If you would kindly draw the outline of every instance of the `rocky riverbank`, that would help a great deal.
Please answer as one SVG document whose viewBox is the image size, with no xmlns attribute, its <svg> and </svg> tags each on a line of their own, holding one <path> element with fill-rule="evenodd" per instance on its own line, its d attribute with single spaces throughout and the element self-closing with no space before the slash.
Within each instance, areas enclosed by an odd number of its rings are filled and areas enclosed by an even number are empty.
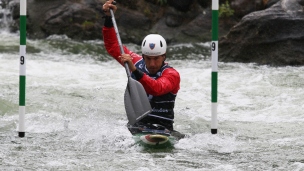
<svg viewBox="0 0 304 171">
<path fill-rule="evenodd" d="M 259 64 L 280 65 L 304 65 L 304 54 L 303 50 L 304 42 L 304 33 L 303 0 L 220 0 L 220 7 L 228 3 L 228 10 L 233 10 L 233 15 L 224 17 L 224 15 L 219 18 L 219 35 L 220 39 L 219 44 L 219 57 L 221 61 L 248 62 L 255 62 Z M 119 9 L 115 16 L 123 43 L 133 43 L 140 44 L 144 36 L 151 33 L 157 33 L 163 35 L 169 44 L 180 43 L 206 42 L 211 40 L 211 23 L 212 19 L 211 10 L 211 1 L 199 0 L 117 0 Z M 27 0 L 27 37 L 33 39 L 42 39 L 54 34 L 64 34 L 73 39 L 78 40 L 91 40 L 102 39 L 103 13 L 101 8 L 104 1 L 92 0 Z M 17 31 L 19 22 L 19 0 L 12 0 L 9 2 L 13 20 L 11 31 Z"/>
<path fill-rule="evenodd" d="M 211 37 L 211 1 L 199 0 L 167 0 L 167 3 L 160 3 L 166 1 L 156 0 L 117 0 L 117 5 L 119 8 L 115 15 L 122 40 L 126 42 L 140 43 L 143 37 L 150 33 L 158 33 L 163 35 L 169 43 L 192 42 L 201 42 L 210 41 Z M 73 39 L 83 40 L 102 39 L 101 30 L 103 23 L 102 15 L 104 15 L 101 9 L 105 0 L 100 1 L 96 0 L 27 0 L 27 32 L 29 38 L 44 38 L 54 34 L 64 34 Z M 266 8 L 266 4 L 263 4 L 263 0 L 255 2 L 250 2 L 253 0 L 231 0 L 231 9 L 235 8 L 235 16 L 220 18 L 220 36 L 226 35 L 231 27 L 237 23 L 242 16 L 254 11 Z M 12 15 L 15 22 L 13 30 L 17 30 L 19 15 L 19 0 L 10 0 L 10 7 L 12 11 Z M 220 4 L 224 4 L 227 0 L 220 0 Z M 245 3 L 246 1 L 251 3 Z"/>
</svg>

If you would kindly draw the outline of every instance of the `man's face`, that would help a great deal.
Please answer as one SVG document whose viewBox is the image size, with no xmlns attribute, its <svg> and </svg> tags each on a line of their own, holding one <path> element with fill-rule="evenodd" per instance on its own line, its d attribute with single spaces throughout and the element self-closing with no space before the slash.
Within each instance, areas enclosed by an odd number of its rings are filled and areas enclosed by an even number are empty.
<svg viewBox="0 0 304 171">
<path fill-rule="evenodd" d="M 165 60 L 165 55 L 157 56 L 151 56 L 143 55 L 143 60 L 144 58 L 145 63 L 150 74 L 156 74 L 157 71 L 161 68 L 163 63 Z"/>
</svg>

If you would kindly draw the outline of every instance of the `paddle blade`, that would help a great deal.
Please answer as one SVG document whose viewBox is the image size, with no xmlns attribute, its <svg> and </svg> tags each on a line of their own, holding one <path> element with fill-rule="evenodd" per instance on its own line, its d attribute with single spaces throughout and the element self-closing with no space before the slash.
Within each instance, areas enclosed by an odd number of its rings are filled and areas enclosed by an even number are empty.
<svg viewBox="0 0 304 171">
<path fill-rule="evenodd" d="M 133 125 L 134 124 L 145 117 L 146 116 L 152 111 L 147 95 L 142 85 L 137 81 L 129 77 L 127 86 L 124 97 L 125 108 L 128 120 L 129 120 L 129 124 Z"/>
</svg>

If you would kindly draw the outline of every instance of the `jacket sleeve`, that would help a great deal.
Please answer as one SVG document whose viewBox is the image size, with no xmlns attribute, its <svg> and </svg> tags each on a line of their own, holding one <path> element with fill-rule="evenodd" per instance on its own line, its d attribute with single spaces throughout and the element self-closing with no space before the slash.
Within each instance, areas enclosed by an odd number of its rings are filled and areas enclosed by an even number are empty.
<svg viewBox="0 0 304 171">
<path fill-rule="evenodd" d="M 103 35 L 104 44 L 106 49 L 108 53 L 122 65 L 124 66 L 125 65 L 121 63 L 118 57 L 121 55 L 119 44 L 118 42 L 114 28 L 115 27 L 103 27 L 102 31 Z M 141 59 L 142 57 L 139 55 L 131 51 L 127 48 L 124 46 L 123 46 L 125 55 L 126 54 L 130 54 L 132 58 L 133 63 L 135 63 Z"/>
<path fill-rule="evenodd" d="M 166 69 L 165 69 L 160 77 L 156 79 L 156 80 L 150 77 L 145 74 L 144 75 L 139 81 L 143 86 L 147 93 L 152 95 L 154 96 L 158 96 L 163 95 L 168 93 L 177 94 L 177 93 L 180 88 L 180 76 L 178 72 L 174 69 L 172 68 L 168 68 Z"/>
</svg>

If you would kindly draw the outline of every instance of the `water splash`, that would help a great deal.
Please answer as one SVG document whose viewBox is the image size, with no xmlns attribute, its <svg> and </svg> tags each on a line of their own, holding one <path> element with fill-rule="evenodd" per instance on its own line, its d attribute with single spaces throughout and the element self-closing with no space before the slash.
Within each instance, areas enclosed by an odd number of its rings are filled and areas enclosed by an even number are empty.
<svg viewBox="0 0 304 171">
<path fill-rule="evenodd" d="M 170 53 L 169 64 L 175 67 L 181 74 L 181 88 L 177 97 L 175 121 L 175 129 L 189 135 L 186 139 L 180 140 L 171 151 L 145 151 L 137 146 L 125 126 L 127 122 L 123 104 L 123 96 L 127 81 L 124 68 L 113 60 L 100 60 L 108 58 L 101 41 L 79 42 L 72 41 L 64 36 L 52 36 L 45 40 L 29 40 L 27 96 L 26 131 L 26 137 L 22 139 L 15 136 L 18 124 L 18 49 L 19 35 L 10 33 L 0 33 L 0 164 L 2 170 L 190 170 L 213 170 L 217 171 L 228 170 L 303 170 L 304 166 L 303 153 L 304 149 L 303 122 L 304 93 L 303 89 L 304 81 L 304 67 L 277 67 L 257 66 L 253 64 L 229 63 L 219 63 L 220 74 L 219 79 L 219 135 L 210 135 L 210 70 L 211 64 L 209 56 L 204 61 L 203 52 L 209 47 L 209 43 L 177 45 L 170 47 Z M 131 49 L 140 53 L 140 48 L 134 45 Z"/>
<path fill-rule="evenodd" d="M 10 24 L 13 22 L 11 12 L 9 6 L 9 1 L 7 0 L 1 0 L 0 3 L 0 28 L 3 33 L 3 31 L 8 32 L 9 30 Z"/>
</svg>

